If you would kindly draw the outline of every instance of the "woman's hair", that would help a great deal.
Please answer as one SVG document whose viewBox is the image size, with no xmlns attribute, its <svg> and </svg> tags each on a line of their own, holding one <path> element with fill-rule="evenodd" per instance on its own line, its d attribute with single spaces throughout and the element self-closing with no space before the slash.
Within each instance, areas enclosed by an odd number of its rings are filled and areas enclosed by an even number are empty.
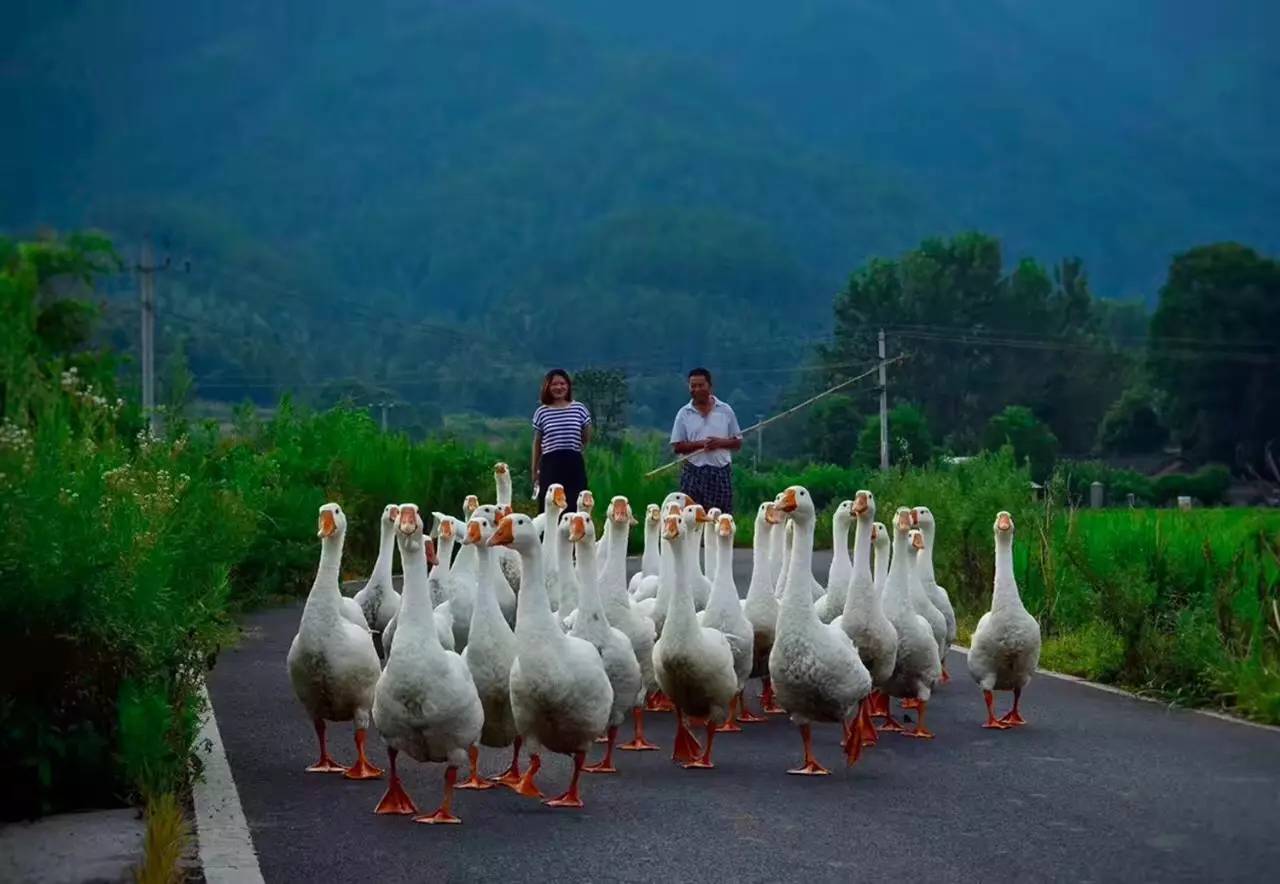
<svg viewBox="0 0 1280 884">
<path fill-rule="evenodd" d="M 550 392 L 550 385 L 553 379 L 557 377 L 562 378 L 568 386 L 566 397 L 566 401 L 573 402 L 573 386 L 571 377 L 565 370 L 556 368 L 547 372 L 543 380 L 540 392 L 540 400 L 543 405 L 551 405 L 554 401 Z"/>
</svg>

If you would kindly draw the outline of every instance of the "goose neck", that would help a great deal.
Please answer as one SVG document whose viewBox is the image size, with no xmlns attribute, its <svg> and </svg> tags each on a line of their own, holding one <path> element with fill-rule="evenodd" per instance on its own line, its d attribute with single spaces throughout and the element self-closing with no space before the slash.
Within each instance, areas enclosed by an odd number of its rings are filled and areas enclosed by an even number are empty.
<svg viewBox="0 0 1280 884">
<path fill-rule="evenodd" d="M 581 586 L 578 602 L 578 624 L 596 617 L 604 619 L 604 609 L 599 590 L 598 561 L 594 541 L 588 538 L 577 544 L 577 553 Z"/>
<path fill-rule="evenodd" d="M 670 545 L 673 562 L 672 572 L 673 586 L 665 621 L 663 634 L 678 635 L 692 633 L 697 626 L 695 608 L 690 580 L 692 573 L 690 565 L 694 562 L 689 549 L 690 536 L 696 539 L 697 535 L 686 534 Z"/>
<path fill-rule="evenodd" d="M 606 595 L 613 599 L 627 600 L 626 557 L 629 530 L 627 525 L 608 519 L 606 531 L 606 561 L 604 575 L 605 589 L 601 596 Z M 653 556 L 657 556 L 657 544 L 655 540 L 653 551 Z M 646 555 L 650 554 L 646 543 Z M 656 561 L 654 567 L 655 572 L 657 568 Z"/>
<path fill-rule="evenodd" d="M 495 571 L 492 552 L 483 542 L 472 545 L 476 559 L 478 584 L 472 618 L 474 623 L 482 615 L 491 617 L 494 613 L 501 619 L 501 611 L 494 588 L 494 579 L 501 579 Z"/>
<path fill-rule="evenodd" d="M 378 554 L 373 569 L 373 576 L 389 583 L 392 573 L 392 564 L 395 546 L 395 525 L 390 523 L 384 518 L 382 522 Z"/>
<path fill-rule="evenodd" d="M 996 539 L 995 570 L 992 609 L 1015 606 L 1022 607 L 1014 571 L 1012 548 L 1013 548 L 1012 537 L 1003 536 Z"/>
<path fill-rule="evenodd" d="M 810 518 L 793 516 L 794 532 L 786 574 L 786 580 L 783 598 L 783 607 L 790 609 L 798 609 L 802 607 L 813 613 L 813 607 L 811 586 L 812 578 L 812 559 L 814 532 L 814 525 Z"/>
<path fill-rule="evenodd" d="M 930 526 L 922 529 L 922 533 L 924 541 L 924 546 L 917 556 L 916 561 L 917 572 L 920 579 L 925 585 L 936 584 L 933 557 L 934 528 Z"/>
<path fill-rule="evenodd" d="M 716 542 L 715 553 L 716 557 L 717 579 L 721 582 L 733 585 L 732 573 L 734 548 L 734 539 L 733 535 L 723 536 L 716 533 Z"/>
<path fill-rule="evenodd" d="M 850 584 L 850 590 L 845 600 L 844 612 L 847 617 L 862 614 L 861 620 L 865 620 L 868 615 L 876 615 L 882 608 L 879 596 L 875 591 L 875 584 L 872 572 L 871 526 L 872 518 L 868 515 L 857 520 L 855 525 L 854 546 L 852 564 L 853 571 Z"/>
<path fill-rule="evenodd" d="M 833 553 L 837 558 L 842 557 L 848 558 L 849 553 L 849 542 L 848 535 L 850 526 L 843 520 L 838 518 L 833 520 Z"/>
<path fill-rule="evenodd" d="M 658 566 L 660 533 L 659 532 L 659 524 L 646 517 L 644 536 L 644 544 L 642 556 L 642 571 L 647 574 L 656 573 Z M 614 525 L 610 523 L 610 531 Z"/>
<path fill-rule="evenodd" d="M 517 604 L 517 638 L 522 636 L 534 643 L 564 636 L 552 611 L 546 588 L 542 549 L 536 544 L 531 544 L 530 548 L 519 550 L 521 562 L 521 581 Z"/>
<path fill-rule="evenodd" d="M 337 615 L 341 601 L 339 577 L 343 546 L 343 538 L 339 533 L 322 539 L 320 560 L 314 582 L 305 607 L 313 610 Z"/>
<path fill-rule="evenodd" d="M 896 533 L 893 543 L 893 555 L 888 568 L 885 590 L 886 596 L 896 604 L 909 604 L 910 589 L 907 565 L 907 556 L 909 555 L 910 543 L 906 533 Z"/>
<path fill-rule="evenodd" d="M 401 605 L 399 617 L 405 622 L 422 623 L 431 615 L 432 605 L 427 580 L 427 567 L 425 541 L 420 535 L 403 539 L 400 548 L 404 579 Z M 434 641 L 435 633 L 433 629 L 427 631 L 431 632 Z"/>
</svg>

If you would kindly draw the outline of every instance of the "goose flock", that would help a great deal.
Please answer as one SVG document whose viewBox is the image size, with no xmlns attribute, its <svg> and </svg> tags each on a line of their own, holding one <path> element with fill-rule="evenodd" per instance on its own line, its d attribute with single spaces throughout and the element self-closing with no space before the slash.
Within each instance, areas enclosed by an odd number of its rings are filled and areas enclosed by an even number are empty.
<svg viewBox="0 0 1280 884">
<path fill-rule="evenodd" d="M 379 553 L 368 583 L 351 599 L 340 594 L 339 569 L 348 521 L 339 504 L 327 502 L 319 511 L 320 564 L 287 659 L 291 684 L 315 727 L 320 759 L 307 771 L 342 773 L 350 779 L 376 779 L 384 774 L 366 758 L 365 741 L 371 722 L 387 746 L 390 781 L 374 812 L 412 815 L 416 823 L 459 823 L 452 807 L 454 790 L 507 786 L 523 796 L 543 798 L 537 779 L 543 750 L 573 757 L 573 779 L 551 807 L 581 807 L 580 774 L 616 772 L 614 751 L 658 750 L 644 735 L 645 713 L 671 712 L 677 724 L 671 759 L 688 769 L 712 769 L 714 737 L 763 720 L 745 700 L 748 680 L 760 678 L 763 714 L 788 714 L 803 738 L 803 762 L 788 774 L 829 774 L 813 752 L 812 725 L 839 724 L 846 763 L 851 764 L 886 731 L 931 740 L 925 717 L 934 690 L 948 678 L 942 661 L 956 634 L 955 612 L 935 576 L 931 553 L 938 525 L 928 507 L 899 508 L 888 526 L 876 520 L 875 495 L 863 489 L 837 507 L 833 520 L 833 556 L 825 588 L 812 573 L 817 508 L 807 489 L 794 484 L 755 511 L 751 579 L 744 599 L 732 575 L 736 520 L 677 492 L 645 509 L 640 572 L 627 578 L 628 537 L 636 519 L 626 497 L 614 496 L 603 515 L 603 536 L 596 537 L 591 491 L 583 492 L 571 512 L 562 486 L 547 488 L 544 515 L 532 517 L 512 511 L 510 470 L 495 465 L 496 502 L 482 505 L 474 494 L 463 500 L 463 519 L 435 511 L 428 522 L 416 503 L 388 504 L 381 513 Z M 992 604 L 973 632 L 967 667 L 984 695 L 987 728 L 1001 730 L 1024 725 L 1018 702 L 1039 660 L 1041 630 L 1021 602 L 1012 567 L 1013 519 L 1003 510 L 994 519 L 995 574 Z M 420 814 L 396 770 L 401 752 L 416 761 L 446 764 L 442 804 L 432 813 Z M 357 761 L 345 768 L 327 753 L 327 722 L 354 724 Z M 477 766 L 480 746 L 511 751 L 511 765 L 500 775 L 482 778 Z M 997 718 L 994 691 L 1012 691 L 1012 710 Z M 893 716 L 891 698 L 916 715 L 908 727 Z M 401 593 L 392 584 L 392 563 L 398 549 L 404 579 Z M 605 745 L 601 761 L 588 766 L 586 756 L 595 741 Z M 618 745 L 618 732 L 630 718 L 633 738 Z M 429 537 L 435 541 L 438 563 L 429 566 Z"/>
</svg>

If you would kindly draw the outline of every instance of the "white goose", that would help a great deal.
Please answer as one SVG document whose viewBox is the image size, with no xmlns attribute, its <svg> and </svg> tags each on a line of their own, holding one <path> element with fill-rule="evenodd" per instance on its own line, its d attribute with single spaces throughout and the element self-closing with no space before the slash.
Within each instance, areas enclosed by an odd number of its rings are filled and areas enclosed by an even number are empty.
<svg viewBox="0 0 1280 884">
<path fill-rule="evenodd" d="M 457 580 L 453 573 L 454 550 L 459 536 L 466 527 L 452 517 L 442 513 L 433 513 L 434 525 L 434 535 L 436 542 L 437 563 L 428 576 L 428 584 L 433 606 L 438 608 L 451 600 L 455 592 Z"/>
<path fill-rule="evenodd" d="M 419 762 L 446 762 L 442 805 L 435 812 L 414 818 L 415 823 L 461 823 L 452 812 L 452 794 L 459 766 L 467 760 L 469 750 L 480 736 L 485 715 L 468 667 L 456 653 L 443 649 L 437 638 L 431 604 L 424 580 L 426 565 L 424 527 L 416 505 L 408 503 L 400 505 L 398 539 L 406 579 L 400 621 L 400 639 L 377 684 L 372 717 L 388 748 L 391 777 L 386 793 L 374 810 L 378 813 L 415 813 L 416 808 L 403 787 L 396 768 L 397 754 L 402 751 Z"/>
<path fill-rule="evenodd" d="M 587 749 L 594 738 L 606 731 L 614 695 L 598 651 L 589 642 L 564 634 L 547 598 L 541 546 L 530 518 L 519 513 L 505 516 L 488 542 L 492 546 L 511 545 L 521 556 L 522 572 L 516 632 L 517 652 L 511 671 L 511 699 L 516 728 L 530 748 L 530 765 L 515 790 L 522 795 L 541 797 L 533 780 L 541 764 L 537 750 L 541 747 L 574 756 L 574 774 L 569 788 L 563 795 L 545 803 L 557 807 L 582 807 L 578 784 Z"/>
<path fill-rule="evenodd" d="M 983 690 L 987 711 L 985 727 L 999 729 L 1027 724 L 1018 711 L 1021 693 L 1037 667 L 1041 648 L 1041 636 L 1038 621 L 1027 612 L 1021 600 L 1013 569 L 1014 524 L 1009 513 L 1002 510 L 997 516 L 993 529 L 995 537 L 995 575 L 991 609 L 979 621 L 972 636 L 968 660 L 970 674 Z M 994 716 L 992 691 L 1011 690 L 1015 698 L 1011 711 L 997 721 Z"/>
<path fill-rule="evenodd" d="M 626 590 L 626 562 L 625 553 L 630 527 L 634 520 L 627 497 L 619 495 L 612 499 L 606 518 L 606 541 L 609 554 L 601 576 L 601 594 L 606 616 L 610 625 L 622 631 L 629 639 L 640 670 L 646 697 L 651 697 L 659 691 L 653 664 L 653 648 L 656 637 L 656 631 L 652 618 L 644 615 L 632 603 Z M 625 750 L 642 751 L 657 750 L 657 746 L 644 738 L 643 709 L 634 709 L 633 714 L 634 735 L 631 741 L 618 747 Z"/>
<path fill-rule="evenodd" d="M 321 539 L 321 555 L 318 570 L 303 611 L 299 629 L 288 651 L 287 662 L 292 689 L 312 720 L 319 743 L 319 762 L 306 769 L 311 772 L 344 772 L 348 779 L 367 779 L 379 777 L 382 772 L 369 763 L 364 750 L 375 688 L 381 669 L 371 636 L 361 614 L 358 625 L 347 618 L 339 588 L 339 574 L 347 521 L 338 503 L 327 503 L 319 509 L 318 535 Z M 357 763 L 348 769 L 337 764 L 327 753 L 325 724 L 329 721 L 354 721 Z"/>
<path fill-rule="evenodd" d="M 568 523 L 564 517 L 570 513 L 562 513 L 557 523 L 549 525 L 558 536 L 554 545 L 558 586 L 556 593 L 559 599 L 557 615 L 565 629 L 569 631 L 576 618 L 574 614 L 578 606 L 582 580 L 579 570 L 574 564 L 575 546 L 568 541 Z"/>
<path fill-rule="evenodd" d="M 556 530 L 560 517 L 567 510 L 567 498 L 563 486 L 554 482 L 546 491 L 544 503 L 544 528 L 542 536 L 542 557 L 546 593 L 552 612 L 558 612 L 560 605 L 560 586 L 559 561 L 560 533 Z"/>
<path fill-rule="evenodd" d="M 661 524 L 661 508 L 655 504 L 649 504 L 646 508 L 643 549 L 640 569 L 629 581 L 628 588 L 630 595 L 637 600 L 650 596 L 656 592 L 658 573 L 659 551 Z M 648 596 L 640 595 L 641 583 L 647 577 L 652 577 L 654 582 Z"/>
<path fill-rule="evenodd" d="M 697 618 L 700 626 L 717 630 L 724 634 L 729 643 L 733 656 L 734 669 L 737 680 L 737 692 L 730 704 L 728 720 L 719 730 L 723 732 L 736 732 L 741 730 L 737 723 L 737 711 L 743 703 L 743 694 L 753 666 L 754 629 L 744 612 L 733 575 L 733 546 L 736 529 L 733 517 L 727 513 L 715 517 L 713 547 L 710 551 L 712 561 L 716 562 L 714 583 L 708 606 Z"/>
<path fill-rule="evenodd" d="M 619 725 L 644 703 L 645 692 L 641 670 L 628 635 L 609 624 L 599 590 L 599 568 L 596 558 L 594 526 L 588 514 L 582 511 L 562 516 L 563 539 L 575 547 L 582 582 L 577 618 L 571 635 L 589 641 L 599 652 L 613 691 L 613 700 L 608 722 L 606 754 L 599 763 L 582 769 L 587 772 L 598 773 L 617 772 L 612 760 Z"/>
<path fill-rule="evenodd" d="M 925 547 L 918 559 L 918 567 L 920 579 L 926 594 L 930 600 L 943 614 L 946 625 L 946 641 L 948 649 L 957 637 L 957 623 L 955 613 L 946 590 L 937 584 L 934 568 L 933 557 L 936 532 L 936 521 L 931 511 L 926 507 L 920 506 L 913 510 L 913 523 L 919 527 L 924 537 Z M 943 656 L 942 684 L 950 680 L 945 664 L 946 657 L 944 649 Z"/>
<path fill-rule="evenodd" d="M 476 583 L 478 570 L 476 550 L 474 546 L 466 545 L 463 541 L 466 535 L 466 526 L 479 507 L 479 501 L 477 495 L 467 495 L 463 502 L 463 517 L 459 525 L 454 526 L 458 529 L 457 536 L 460 546 L 452 566 L 452 571 L 456 578 L 471 584 Z M 496 508 L 491 506 L 491 510 Z"/>
<path fill-rule="evenodd" d="M 752 572 L 743 611 L 753 629 L 753 665 L 751 675 L 762 679 L 761 705 L 765 713 L 781 713 L 785 711 L 776 705 L 768 667 L 769 654 L 774 644 L 779 607 L 773 588 L 769 554 L 774 536 L 780 532 L 782 517 L 772 501 L 759 504 L 754 525 Z M 761 721 L 766 720 L 750 713 L 744 701 L 740 705 L 739 720 L 744 721 Z"/>
<path fill-rule="evenodd" d="M 446 650 L 456 650 L 452 618 L 449 607 L 436 600 L 448 591 L 449 582 L 448 571 L 454 545 L 453 528 L 451 526 L 442 533 L 437 564 L 429 575 L 425 569 L 415 572 L 414 580 L 422 580 L 433 608 L 433 617 L 439 642 Z M 391 618 L 383 631 L 382 642 L 384 655 L 390 656 L 398 625 L 399 613 Z M 410 581 L 407 574 L 403 579 L 406 585 Z M 445 568 L 445 573 L 441 576 L 441 567 Z M 432 579 L 442 576 L 441 580 Z"/>
<path fill-rule="evenodd" d="M 675 584 L 674 560 L 664 531 L 659 544 L 658 585 L 653 595 L 636 602 L 636 610 L 653 621 L 656 634 L 660 636 L 664 626 Z M 663 510 L 663 519 L 672 515 L 682 517 L 682 509 L 676 502 L 665 506 Z M 665 711 L 670 709 L 664 705 Z"/>
<path fill-rule="evenodd" d="M 353 598 L 360 607 L 368 627 L 376 633 L 381 633 L 399 608 L 401 599 L 393 587 L 392 572 L 398 507 L 392 503 L 384 507 L 380 523 L 380 539 L 378 555 L 368 582 Z"/>
<path fill-rule="evenodd" d="M 884 523 L 878 521 L 873 523 L 872 530 L 872 539 L 874 555 L 874 584 L 875 590 L 883 599 L 891 558 L 892 538 Z"/>
<path fill-rule="evenodd" d="M 911 601 L 917 612 L 928 621 L 937 646 L 940 664 L 945 663 L 946 655 L 949 646 L 947 640 L 947 624 L 944 615 L 932 602 L 923 586 L 920 562 L 927 549 L 923 534 L 915 529 L 920 535 L 919 540 L 913 540 L 909 557 L 910 591 Z M 913 527 L 915 523 L 915 510 L 913 509 L 910 516 Z"/>
<path fill-rule="evenodd" d="M 789 521 L 784 520 L 772 534 L 771 545 L 768 551 L 771 580 L 771 584 L 776 598 L 780 599 L 784 588 L 786 565 L 794 529 Z M 773 502 L 775 506 L 781 502 L 781 494 Z"/>
<path fill-rule="evenodd" d="M 442 514 L 436 514 L 438 527 L 442 535 L 447 532 L 452 544 L 461 544 L 461 548 L 446 572 L 447 576 L 439 579 L 450 597 L 437 609 L 449 617 L 453 633 L 453 649 L 461 652 L 467 645 L 479 582 L 478 554 L 476 545 L 461 543 L 470 528 L 452 517 Z M 498 508 L 494 505 L 486 505 L 473 510 L 496 525 Z"/>
<path fill-rule="evenodd" d="M 498 592 L 502 589 L 511 590 L 499 570 L 487 542 L 496 527 L 496 507 L 480 507 L 469 521 L 463 543 L 476 551 L 479 582 L 468 635 L 468 643 L 462 655 L 476 687 L 484 712 L 484 722 L 479 741 L 483 745 L 494 748 L 514 747 L 512 766 L 494 781 L 512 785 L 519 781 L 519 756 L 521 741 L 516 730 L 510 699 L 510 672 L 516 649 L 515 637 L 499 605 Z M 471 772 L 467 781 L 457 788 L 485 789 L 492 785 L 480 779 L 478 772 L 478 751 L 470 751 Z"/>
<path fill-rule="evenodd" d="M 839 504 L 833 515 L 832 522 L 833 546 L 832 558 L 828 571 L 826 585 L 826 593 L 816 603 L 819 619 L 825 623 L 830 623 L 843 612 L 853 569 L 848 552 L 848 534 L 853 521 L 853 501 L 845 500 Z"/>
<path fill-rule="evenodd" d="M 500 546 L 493 551 L 504 577 L 513 593 L 511 597 L 514 606 L 514 593 L 519 591 L 520 567 L 519 558 L 512 549 Z M 495 502 L 499 509 L 510 511 L 512 506 L 512 481 L 509 466 L 504 462 L 497 462 L 493 468 L 496 490 Z M 514 608 L 508 622 L 514 626 Z"/>
<path fill-rule="evenodd" d="M 717 547 L 716 539 L 721 511 L 716 506 L 707 510 L 708 521 L 701 530 L 701 545 L 702 562 L 701 569 L 714 590 L 715 580 L 719 562 L 716 551 Z"/>
<path fill-rule="evenodd" d="M 717 630 L 699 626 L 689 579 L 698 540 L 697 527 L 707 520 L 704 510 L 696 504 L 685 508 L 683 517 L 670 515 L 666 518 L 664 532 L 673 556 L 672 578 L 674 586 L 664 628 L 654 647 L 654 664 L 659 685 L 673 703 L 677 720 L 677 730 L 672 758 L 690 768 L 712 768 L 711 756 L 715 727 L 724 721 L 737 688 L 733 654 L 726 636 Z M 693 757 L 700 748 L 685 725 L 685 716 L 706 719 L 706 746 L 699 757 Z"/>
<path fill-rule="evenodd" d="M 913 544 L 910 534 L 910 510 L 904 507 L 898 510 L 894 522 L 893 554 L 884 592 L 884 610 L 895 629 L 898 639 L 894 673 L 882 689 L 887 696 L 918 700 L 918 721 L 912 730 L 906 731 L 889 715 L 886 719 L 885 729 L 901 731 L 907 735 L 926 739 L 934 737 L 926 728 L 924 718 L 932 688 L 940 676 L 941 667 L 937 644 L 928 621 L 917 612 L 911 597 L 912 578 L 908 556 Z"/>
<path fill-rule="evenodd" d="M 882 710 L 880 690 L 892 676 L 896 659 L 897 635 L 893 625 L 885 614 L 881 597 L 873 582 L 871 559 L 876 505 L 871 491 L 858 490 L 850 510 L 855 518 L 854 547 L 850 585 L 842 614 L 832 623 L 843 629 L 853 642 L 872 679 L 873 691 L 862 710 L 864 740 L 873 743 L 877 740 L 870 716 Z M 886 704 L 882 712 L 889 713 Z"/>
<path fill-rule="evenodd" d="M 862 748 L 862 718 L 856 715 L 860 703 L 871 693 L 871 679 L 848 635 L 838 626 L 821 623 L 814 608 L 809 583 L 811 578 L 815 512 L 812 498 L 802 486 L 790 486 L 783 494 L 779 507 L 795 526 L 795 536 L 769 669 L 779 701 L 800 728 L 804 746 L 804 764 L 787 772 L 802 775 L 821 775 L 829 773 L 812 754 L 811 722 L 839 723 L 845 731 L 846 763 L 855 763 Z"/>
</svg>

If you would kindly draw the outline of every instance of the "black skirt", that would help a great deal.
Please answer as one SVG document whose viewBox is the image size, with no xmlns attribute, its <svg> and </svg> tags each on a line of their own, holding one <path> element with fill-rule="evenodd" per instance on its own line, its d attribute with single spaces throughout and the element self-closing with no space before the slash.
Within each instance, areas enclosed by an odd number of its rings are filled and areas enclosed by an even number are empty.
<svg viewBox="0 0 1280 884">
<path fill-rule="evenodd" d="M 538 513 L 544 512 L 546 491 L 552 484 L 558 483 L 564 487 L 567 501 L 567 511 L 577 511 L 578 494 L 588 487 L 584 458 L 581 452 L 568 449 L 563 449 L 544 453 L 541 458 L 539 473 L 539 488 Z"/>
</svg>

